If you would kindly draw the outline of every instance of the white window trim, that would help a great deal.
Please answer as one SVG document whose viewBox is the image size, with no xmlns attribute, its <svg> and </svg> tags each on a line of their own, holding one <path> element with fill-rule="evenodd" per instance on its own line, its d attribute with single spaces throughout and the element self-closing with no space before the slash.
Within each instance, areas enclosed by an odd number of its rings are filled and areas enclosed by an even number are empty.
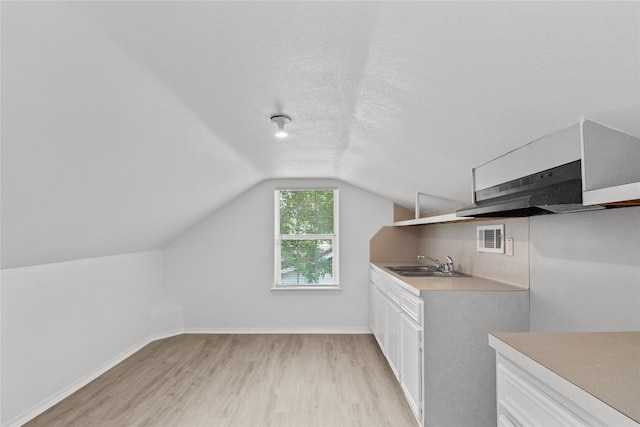
<svg viewBox="0 0 640 427">
<path fill-rule="evenodd" d="M 339 219 L 338 215 L 339 209 L 339 189 L 334 187 L 281 187 L 274 190 L 274 281 L 271 291 L 342 291 L 339 279 Z M 334 193 L 334 210 L 333 214 L 334 222 L 334 234 L 329 234 L 299 235 L 294 238 L 290 238 L 280 235 L 280 191 L 289 190 L 293 191 L 300 190 L 332 190 Z M 288 285 L 280 283 L 281 269 L 281 259 L 280 242 L 283 240 L 301 240 L 304 239 L 324 239 L 333 241 L 332 249 L 333 253 L 333 284 L 302 284 Z"/>
</svg>

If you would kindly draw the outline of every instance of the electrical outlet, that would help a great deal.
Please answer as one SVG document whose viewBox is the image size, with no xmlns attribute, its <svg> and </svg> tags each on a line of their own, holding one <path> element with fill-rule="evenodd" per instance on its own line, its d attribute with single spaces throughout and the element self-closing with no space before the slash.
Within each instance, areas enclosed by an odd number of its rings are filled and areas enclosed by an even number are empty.
<svg viewBox="0 0 640 427">
<path fill-rule="evenodd" d="M 507 256 L 513 256 L 514 254 L 514 247 L 513 249 L 514 243 L 514 239 L 512 238 L 506 238 L 506 245 L 505 251 Z"/>
</svg>

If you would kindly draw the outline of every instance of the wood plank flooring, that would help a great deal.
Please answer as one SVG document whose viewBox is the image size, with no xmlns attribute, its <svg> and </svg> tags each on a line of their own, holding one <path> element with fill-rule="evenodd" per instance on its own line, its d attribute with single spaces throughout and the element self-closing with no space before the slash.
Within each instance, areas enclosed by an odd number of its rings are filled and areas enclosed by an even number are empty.
<svg viewBox="0 0 640 427">
<path fill-rule="evenodd" d="M 199 335 L 178 336 L 153 342 L 88 385 L 26 424 L 30 427 L 51 426 L 113 427 L 118 426 L 297 426 L 418 426 L 416 421 L 393 374 L 372 335 Z"/>
</svg>

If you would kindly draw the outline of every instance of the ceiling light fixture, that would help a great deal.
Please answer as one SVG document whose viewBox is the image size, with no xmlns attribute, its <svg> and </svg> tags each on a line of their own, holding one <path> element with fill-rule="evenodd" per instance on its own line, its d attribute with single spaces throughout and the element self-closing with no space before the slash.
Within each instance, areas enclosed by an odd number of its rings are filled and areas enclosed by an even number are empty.
<svg viewBox="0 0 640 427">
<path fill-rule="evenodd" d="M 271 121 L 277 124 L 278 130 L 275 135 L 279 138 L 283 138 L 287 136 L 288 134 L 283 127 L 291 121 L 290 117 L 285 115 L 275 115 L 271 117 Z"/>
</svg>

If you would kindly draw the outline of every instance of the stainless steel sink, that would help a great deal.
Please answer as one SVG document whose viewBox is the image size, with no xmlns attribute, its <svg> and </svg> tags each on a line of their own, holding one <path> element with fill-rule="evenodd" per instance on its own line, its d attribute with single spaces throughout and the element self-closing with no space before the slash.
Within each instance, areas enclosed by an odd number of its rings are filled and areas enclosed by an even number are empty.
<svg viewBox="0 0 640 427">
<path fill-rule="evenodd" d="M 427 266 L 395 266 L 393 267 L 385 267 L 389 270 L 399 275 L 407 277 L 471 277 L 468 275 L 463 273 L 457 272 L 446 272 L 439 270 L 435 267 Z"/>
</svg>

